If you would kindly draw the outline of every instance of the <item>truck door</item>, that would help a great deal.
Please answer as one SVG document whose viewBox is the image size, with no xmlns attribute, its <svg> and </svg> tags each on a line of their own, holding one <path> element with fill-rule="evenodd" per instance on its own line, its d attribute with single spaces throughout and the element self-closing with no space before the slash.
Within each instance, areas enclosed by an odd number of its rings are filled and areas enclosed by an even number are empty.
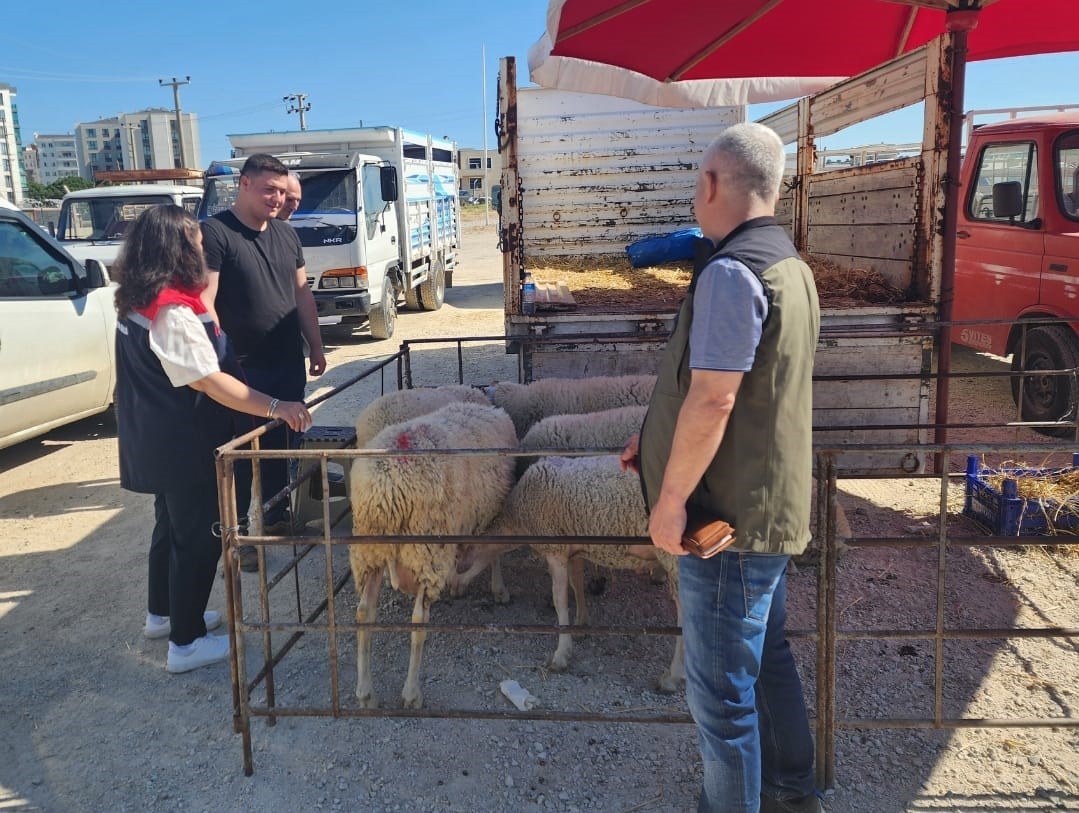
<svg viewBox="0 0 1079 813">
<path fill-rule="evenodd" d="M 969 175 L 964 205 L 958 219 L 954 319 L 959 320 L 1015 320 L 1019 315 L 1039 302 L 1040 282 L 1045 245 L 1037 164 L 1039 158 L 1037 146 L 1031 139 L 1001 143 L 989 143 L 968 159 L 976 162 Z M 959 343 L 981 350 L 1005 355 L 1009 325 L 975 325 L 957 326 L 954 334 Z M 1019 182 L 1024 206 L 1016 218 L 996 217 L 993 206 L 993 186 L 1004 182 Z"/>
<path fill-rule="evenodd" d="M 381 193 L 380 165 L 371 163 L 363 165 L 361 178 L 362 188 L 363 226 L 365 230 L 370 291 L 372 305 L 384 302 L 383 284 L 387 268 L 403 263 L 407 253 L 407 247 L 398 246 L 398 233 L 397 210 L 394 203 L 383 201 Z"/>
<path fill-rule="evenodd" d="M 1056 315 L 1067 316 L 1079 316 L 1079 130 L 1072 130 L 1059 137 L 1053 146 L 1052 170 L 1054 175 L 1052 196 L 1047 196 L 1046 205 L 1055 207 L 1051 217 L 1047 212 L 1047 231 L 1042 273 L 1041 302 L 1047 310 Z M 1079 324 L 1072 322 L 1072 332 L 1079 332 Z"/>
</svg>

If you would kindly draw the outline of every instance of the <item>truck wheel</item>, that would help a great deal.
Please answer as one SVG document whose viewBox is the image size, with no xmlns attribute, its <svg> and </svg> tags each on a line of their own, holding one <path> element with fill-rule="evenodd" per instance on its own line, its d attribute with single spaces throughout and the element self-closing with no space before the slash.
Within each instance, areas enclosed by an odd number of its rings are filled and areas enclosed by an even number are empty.
<svg viewBox="0 0 1079 813">
<path fill-rule="evenodd" d="M 444 263 L 440 260 L 433 263 L 427 280 L 422 283 L 417 290 L 418 297 L 420 305 L 424 310 L 433 311 L 440 309 L 444 301 L 446 284 Z"/>
<path fill-rule="evenodd" d="M 1012 372 L 1023 371 L 1022 419 L 1029 421 L 1075 421 L 1079 392 L 1075 374 L 1048 375 L 1038 372 L 1042 370 L 1059 370 L 1079 367 L 1079 344 L 1074 333 L 1065 326 L 1050 325 L 1030 329 L 1026 335 L 1025 359 L 1020 358 L 1019 348 L 1013 355 Z M 1041 427 L 1034 431 L 1053 437 L 1075 437 L 1075 427 Z M 1011 381 L 1013 399 L 1018 405 L 1020 376 L 1013 376 Z"/>
<path fill-rule="evenodd" d="M 419 310 L 421 306 L 419 301 L 417 289 L 413 288 L 404 290 L 404 299 L 406 307 L 412 310 Z"/>
<path fill-rule="evenodd" d="M 392 285 L 387 279 L 384 283 L 381 303 L 376 307 L 372 308 L 368 316 L 371 335 L 376 339 L 390 339 L 394 333 L 397 315 L 396 296 Z"/>
</svg>

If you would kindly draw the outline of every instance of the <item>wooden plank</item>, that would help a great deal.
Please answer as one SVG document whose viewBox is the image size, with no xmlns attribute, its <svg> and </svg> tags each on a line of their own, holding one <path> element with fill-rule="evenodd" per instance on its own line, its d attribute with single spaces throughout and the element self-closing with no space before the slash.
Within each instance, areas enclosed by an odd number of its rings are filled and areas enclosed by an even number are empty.
<svg viewBox="0 0 1079 813">
<path fill-rule="evenodd" d="M 835 85 L 810 98 L 810 129 L 818 139 L 889 112 L 901 109 L 921 101 L 925 95 L 927 64 L 927 47 L 923 46 L 882 66 Z"/>
<path fill-rule="evenodd" d="M 843 340 L 842 344 L 825 345 L 823 340 L 818 346 L 815 356 L 814 375 L 819 376 L 852 375 L 919 375 L 924 374 L 924 357 L 925 343 L 932 341 L 927 338 L 917 343 L 888 346 L 870 344 L 873 340 L 866 338 L 862 344 L 857 340 Z M 892 343 L 900 339 L 890 339 Z"/>
<path fill-rule="evenodd" d="M 844 428 L 857 429 L 864 426 L 885 425 L 906 426 L 919 424 L 921 410 L 917 408 L 906 409 L 898 407 L 885 408 L 843 409 L 815 408 L 813 412 L 813 426 L 820 428 Z M 865 437 L 859 442 L 870 443 L 882 443 L 899 442 L 903 439 L 889 441 L 882 436 Z M 834 442 L 830 433 L 826 442 Z M 872 434 L 873 430 L 858 430 Z M 894 430 L 880 430 L 890 432 Z"/>
<path fill-rule="evenodd" d="M 811 228 L 822 226 L 838 226 L 850 228 L 875 226 L 882 224 L 902 224 L 911 236 L 917 232 L 918 223 L 915 218 L 915 208 L 917 204 L 917 195 L 910 189 L 871 193 L 830 196 L 810 200 Z"/>
<path fill-rule="evenodd" d="M 921 157 L 911 157 L 888 162 L 884 164 L 836 169 L 814 174 L 810 179 L 810 198 L 822 195 L 866 192 L 887 189 L 911 189 L 916 187 L 921 164 Z"/>
<path fill-rule="evenodd" d="M 918 407 L 922 396 L 922 387 L 920 382 L 897 379 L 880 381 L 814 381 L 813 390 L 814 406 L 824 409 L 857 409 L 864 408 L 868 405 L 879 405 L 882 410 L 894 408 L 908 409 Z"/>
</svg>

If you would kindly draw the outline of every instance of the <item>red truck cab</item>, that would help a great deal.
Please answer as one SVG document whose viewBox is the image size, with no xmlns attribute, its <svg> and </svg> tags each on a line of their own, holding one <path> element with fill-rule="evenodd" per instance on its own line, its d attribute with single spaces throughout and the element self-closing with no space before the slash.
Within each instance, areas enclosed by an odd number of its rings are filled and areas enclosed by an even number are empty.
<svg viewBox="0 0 1079 813">
<path fill-rule="evenodd" d="M 1019 402 L 1021 378 L 1024 421 L 1075 421 L 1079 392 L 1076 375 L 1048 375 L 1038 372 L 1079 367 L 1079 114 L 1071 113 L 1016 119 L 973 129 L 962 169 L 961 209 L 958 215 L 954 315 L 955 321 L 1004 320 L 1008 323 L 956 325 L 952 337 L 962 345 L 1003 356 L 1012 355 L 1012 371 L 1028 373 L 1012 377 L 1012 394 Z M 1074 427 L 1045 427 L 1046 434 L 1074 435 Z M 1024 325 L 1026 319 L 1041 322 Z"/>
</svg>

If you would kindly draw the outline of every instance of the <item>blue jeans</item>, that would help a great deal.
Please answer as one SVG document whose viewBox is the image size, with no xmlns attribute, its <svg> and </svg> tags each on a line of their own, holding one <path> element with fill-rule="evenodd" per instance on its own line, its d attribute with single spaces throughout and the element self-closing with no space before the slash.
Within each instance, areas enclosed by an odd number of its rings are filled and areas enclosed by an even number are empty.
<svg viewBox="0 0 1079 813">
<path fill-rule="evenodd" d="M 254 389 L 285 401 L 298 401 L 303 399 L 306 382 L 306 372 L 303 358 L 297 363 L 290 363 L 276 367 L 243 367 L 247 384 Z M 289 477 L 288 461 L 282 458 L 260 461 L 261 485 L 261 494 L 263 503 L 287 485 Z M 246 525 L 251 499 L 252 470 L 248 460 L 237 461 L 235 469 L 235 482 L 237 498 L 237 515 L 241 524 Z M 283 424 L 259 439 L 260 449 L 285 449 L 297 446 L 299 438 Z M 266 526 L 286 518 L 289 500 L 285 499 L 273 506 L 263 518 Z M 265 421 L 252 417 L 252 422 L 244 431 L 249 431 Z"/>
<path fill-rule="evenodd" d="M 757 813 L 762 793 L 775 799 L 791 799 L 814 793 L 814 749 L 801 685 L 785 634 L 785 570 L 789 557 L 727 551 L 707 560 L 685 555 L 679 561 L 679 570 L 689 707 L 697 725 L 704 770 L 704 780 L 698 808 L 701 813 Z"/>
</svg>

